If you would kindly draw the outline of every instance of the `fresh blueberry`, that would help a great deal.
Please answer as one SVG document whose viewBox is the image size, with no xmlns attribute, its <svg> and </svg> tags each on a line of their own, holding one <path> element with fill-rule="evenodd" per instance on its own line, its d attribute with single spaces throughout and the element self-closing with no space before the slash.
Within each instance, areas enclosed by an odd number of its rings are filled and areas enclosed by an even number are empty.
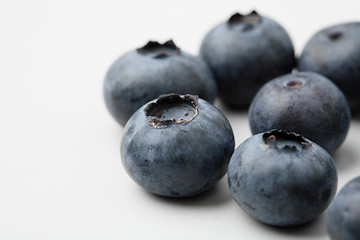
<svg viewBox="0 0 360 240">
<path fill-rule="evenodd" d="M 200 51 L 200 55 L 207 63 L 210 67 L 218 84 L 219 98 L 227 105 L 233 108 L 248 108 L 249 104 L 259 88 L 266 82 L 271 79 L 280 75 L 291 72 L 295 64 L 294 48 L 290 38 L 284 29 L 277 23 L 269 18 L 259 15 L 254 11 L 247 15 L 234 14 L 229 20 L 214 27 L 205 37 L 201 45 Z"/>
<path fill-rule="evenodd" d="M 304 48 L 298 63 L 298 67 L 300 71 L 310 71 L 319 73 L 325 76 L 334 82 L 344 93 L 349 103 L 352 113 L 356 114 L 360 114 L 360 39 L 360 22 L 351 22 L 342 24 L 330 26 L 316 33 L 308 42 Z"/>
<path fill-rule="evenodd" d="M 360 202 L 360 177 L 358 177 L 353 179 L 344 186 L 336 196 L 332 203 L 330 205 L 326 218 L 326 222 L 327 230 L 329 235 L 332 240 L 360 240 L 360 210 L 359 206 Z"/>
<path fill-rule="evenodd" d="M 146 104 L 134 113 L 125 126 L 121 146 L 121 156 L 124 167 L 133 180 L 150 192 L 159 195 L 173 197 L 186 197 L 196 195 L 203 192 L 211 187 L 225 175 L 230 158 L 234 150 L 234 136 L 229 121 L 216 107 L 194 95 L 185 95 L 170 94 L 161 96 L 157 99 Z"/>
<path fill-rule="evenodd" d="M 314 219 L 326 209 L 335 195 L 337 187 L 337 175 L 335 166 L 332 158 L 323 148 L 300 135 L 279 130 L 272 130 L 272 131 L 255 135 L 244 141 L 235 151 L 230 161 L 228 168 L 228 180 L 230 191 L 232 196 L 242 209 L 254 218 L 264 223 L 276 226 L 293 226 L 302 224 L 310 221 Z"/>
<path fill-rule="evenodd" d="M 281 129 L 290 132 L 295 132 L 300 134 L 321 146 L 331 153 L 335 151 L 343 142 L 347 134 L 349 127 L 351 118 L 349 106 L 343 93 L 328 79 L 318 74 L 309 72 L 299 72 L 280 76 L 270 81 L 261 88 L 254 98 L 249 109 L 249 122 L 252 133 L 255 134 L 275 129 Z"/>
<path fill-rule="evenodd" d="M 211 103 L 215 100 L 217 93 L 217 87 L 212 75 L 206 64 L 199 58 L 182 51 L 171 41 L 161 44 L 149 41 L 144 47 L 128 52 L 115 61 L 111 66 L 106 75 L 103 88 L 106 105 L 112 116 L 123 126 L 124 126 L 133 113 L 145 103 L 154 99 L 163 94 L 171 93 L 186 94 L 195 94 Z"/>
</svg>

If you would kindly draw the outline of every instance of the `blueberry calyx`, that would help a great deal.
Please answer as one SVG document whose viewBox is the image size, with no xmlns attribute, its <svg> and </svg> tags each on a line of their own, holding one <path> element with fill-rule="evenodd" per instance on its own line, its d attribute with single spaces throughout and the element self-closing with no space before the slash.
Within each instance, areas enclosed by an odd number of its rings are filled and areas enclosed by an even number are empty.
<svg viewBox="0 0 360 240">
<path fill-rule="evenodd" d="M 285 84 L 289 87 L 297 87 L 302 85 L 304 83 L 302 82 L 303 81 L 293 80 L 288 82 Z"/>
<path fill-rule="evenodd" d="M 243 15 L 239 13 L 236 13 L 231 16 L 227 22 L 230 26 L 239 23 L 243 23 L 245 24 L 245 28 L 243 30 L 245 31 L 249 29 L 253 28 L 253 24 L 257 24 L 261 22 L 262 20 L 261 16 L 254 10 L 247 15 Z"/>
<path fill-rule="evenodd" d="M 305 80 L 301 78 L 297 77 L 295 78 L 284 82 L 284 85 L 287 87 L 294 88 L 299 87 L 305 84 Z"/>
<path fill-rule="evenodd" d="M 340 32 L 333 32 L 329 34 L 328 37 L 331 41 L 335 41 L 340 39 L 342 37 L 342 33 Z"/>
<path fill-rule="evenodd" d="M 283 81 L 283 85 L 286 87 L 290 88 L 294 88 L 299 87 L 305 84 L 308 78 L 304 75 L 300 74 L 296 74 L 298 75 L 294 76 L 290 79 L 285 79 L 285 81 Z"/>
<path fill-rule="evenodd" d="M 270 148 L 272 148 L 280 150 L 285 150 L 296 151 L 308 148 L 308 147 L 312 146 L 312 144 L 302 136 L 293 132 L 287 132 L 283 130 L 278 130 L 276 129 L 269 132 L 264 133 L 263 136 L 263 143 Z"/>
<path fill-rule="evenodd" d="M 144 55 L 148 55 L 150 54 L 153 58 L 158 59 L 166 58 L 167 57 L 171 55 L 175 56 L 180 54 L 180 48 L 178 48 L 172 40 L 169 40 L 162 44 L 156 41 L 149 41 L 146 45 L 142 47 L 137 49 L 137 52 Z"/>
<path fill-rule="evenodd" d="M 162 95 L 158 98 L 156 102 L 148 104 L 145 108 L 144 111 L 147 117 L 150 118 L 149 124 L 156 128 L 164 128 L 168 127 L 173 124 L 178 124 L 191 121 L 197 116 L 198 112 L 198 96 L 188 94 L 181 96 L 177 94 L 171 93 L 170 94 Z"/>
</svg>

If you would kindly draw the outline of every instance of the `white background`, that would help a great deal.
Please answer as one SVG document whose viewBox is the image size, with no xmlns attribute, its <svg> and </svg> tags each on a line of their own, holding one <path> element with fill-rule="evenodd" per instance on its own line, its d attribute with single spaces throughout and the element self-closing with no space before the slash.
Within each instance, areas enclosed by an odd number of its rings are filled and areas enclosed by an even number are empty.
<svg viewBox="0 0 360 240">
<path fill-rule="evenodd" d="M 105 72 L 113 61 L 125 52 L 144 45 L 148 40 L 166 41 L 171 38 L 184 51 L 197 55 L 202 38 L 216 24 L 227 19 L 235 12 L 247 13 L 254 9 L 282 24 L 288 30 L 298 54 L 310 36 L 323 27 L 342 22 L 360 20 L 360 2 L 356 0 L 326 1 L 259 1 L 154 1 L 31 1 L 1 0 L 0 5 L 0 239 L 154 239 L 277 239 L 328 239 L 324 225 L 325 213 L 310 224 L 293 228 L 275 228 L 258 223 L 245 214 L 231 198 L 225 177 L 215 188 L 200 196 L 188 199 L 166 199 L 149 194 L 136 185 L 126 174 L 121 163 L 119 151 L 122 128 L 110 117 L 103 102 L 102 87 Z M 339 188 L 354 177 L 360 175 L 360 120 L 354 120 L 346 140 L 334 157 L 338 170 Z M 250 135 L 246 112 L 230 112 L 220 107 L 232 123 L 237 146 Z"/>
</svg>

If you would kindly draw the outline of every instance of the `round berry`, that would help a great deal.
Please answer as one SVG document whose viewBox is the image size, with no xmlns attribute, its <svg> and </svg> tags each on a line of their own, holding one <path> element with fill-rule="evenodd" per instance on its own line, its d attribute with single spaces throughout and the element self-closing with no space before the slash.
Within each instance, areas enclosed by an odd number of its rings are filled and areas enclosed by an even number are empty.
<svg viewBox="0 0 360 240">
<path fill-rule="evenodd" d="M 298 67 L 300 71 L 309 71 L 316 72 L 325 76 L 335 83 L 340 88 L 347 98 L 351 109 L 352 113 L 356 114 L 360 114 L 360 93 L 359 95 L 360 86 L 360 22 L 350 22 L 346 23 L 330 26 L 317 32 L 308 42 L 305 46 L 298 62 Z"/>
<path fill-rule="evenodd" d="M 228 168 L 228 181 L 231 194 L 234 199 L 244 211 L 254 218 L 264 223 L 277 226 L 290 226 L 299 225 L 310 221 L 314 219 L 326 209 L 335 195 L 337 187 L 337 175 L 335 166 L 330 154 L 318 145 L 305 138 L 300 135 L 279 130 L 274 130 L 269 132 L 257 134 L 244 141 L 235 151 L 230 161 Z"/>
<path fill-rule="evenodd" d="M 333 201 L 330 205 L 326 218 L 326 222 L 327 230 L 329 235 L 332 240 L 356 240 L 360 239 L 360 210 L 359 206 L 360 200 L 360 177 L 358 177 L 353 179 L 344 186 L 338 193 Z"/>
<path fill-rule="evenodd" d="M 218 109 L 208 102 L 193 95 L 187 95 L 167 94 L 146 104 L 138 110 L 134 114 L 129 120 L 125 127 L 121 144 L 121 156 L 124 167 L 133 180 L 150 192 L 159 195 L 173 197 L 186 197 L 199 194 L 210 188 L 226 174 L 229 160 L 234 150 L 234 137 L 232 129 L 228 120 Z"/>
<path fill-rule="evenodd" d="M 336 85 L 326 78 L 316 73 L 304 72 L 298 72 L 281 76 L 270 81 L 261 88 L 254 98 L 249 109 L 249 122 L 252 133 L 255 134 L 275 129 L 279 129 L 300 134 L 321 146 L 331 153 L 335 151 L 343 142 L 347 134 L 350 124 L 351 117 L 349 107 L 346 98 Z"/>
<path fill-rule="evenodd" d="M 145 103 L 154 99 L 163 94 L 173 93 L 184 94 L 195 94 L 211 103 L 215 100 L 217 93 L 217 87 L 210 71 L 204 62 L 199 58 L 182 51 L 175 45 L 173 41 L 168 41 L 163 44 L 150 41 L 144 47 L 128 52 L 116 60 L 111 66 L 106 75 L 103 88 L 106 105 L 112 116 L 123 126 L 124 126 L 133 113 Z"/>
<path fill-rule="evenodd" d="M 280 75 L 291 72 L 295 64 L 294 48 L 291 40 L 286 31 L 276 22 L 254 11 L 247 15 L 235 14 L 228 20 L 214 27 L 204 38 L 200 50 L 200 56 L 204 59 L 211 69 L 218 84 L 219 98 L 227 105 L 234 108 L 248 108 L 252 99 L 260 87 L 266 82 Z"/>
</svg>

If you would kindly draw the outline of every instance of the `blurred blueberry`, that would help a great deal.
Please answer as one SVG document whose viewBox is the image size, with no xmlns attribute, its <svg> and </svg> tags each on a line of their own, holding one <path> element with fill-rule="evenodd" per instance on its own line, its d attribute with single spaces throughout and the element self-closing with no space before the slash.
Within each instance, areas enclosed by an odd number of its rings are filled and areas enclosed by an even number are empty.
<svg viewBox="0 0 360 240">
<path fill-rule="evenodd" d="M 309 72 L 298 72 L 281 76 L 270 81 L 261 88 L 254 98 L 249 109 L 249 122 L 252 133 L 255 134 L 275 129 L 279 129 L 300 134 L 325 148 L 330 153 L 334 152 L 343 142 L 347 134 L 350 124 L 351 117 L 349 107 L 345 97 L 341 91 L 330 81 L 326 78 L 318 74 Z"/>
<path fill-rule="evenodd" d="M 334 82 L 343 92 L 347 98 L 353 114 L 360 114 L 360 41 L 360 22 L 349 22 L 328 27 L 316 33 L 308 42 L 304 48 L 298 63 L 298 67 L 300 71 L 310 71 L 319 73 L 325 76 Z"/>
<path fill-rule="evenodd" d="M 334 163 L 330 155 L 323 148 L 300 135 L 279 130 L 274 130 L 269 132 L 257 134 L 244 141 L 235 151 L 230 161 L 228 168 L 228 180 L 230 191 L 232 196 L 242 209 L 254 218 L 264 223 L 276 226 L 293 226 L 302 224 L 310 221 L 314 219 L 326 209 L 335 195 L 337 187 L 337 175 Z"/>
<path fill-rule="evenodd" d="M 135 112 L 126 125 L 124 131 L 121 146 L 121 156 L 124 167 L 133 180 L 150 192 L 159 195 L 173 197 L 186 197 L 199 194 L 210 188 L 225 175 L 230 158 L 234 150 L 234 136 L 229 121 L 216 107 L 194 95 L 185 95 L 170 94 L 160 96 L 159 98 L 148 103 Z"/>
<path fill-rule="evenodd" d="M 326 224 L 328 233 L 332 240 L 360 240 L 360 206 L 359 208 L 360 200 L 360 177 L 358 177 L 353 179 L 344 186 L 336 196 L 332 203 L 330 205 L 326 218 Z"/>
<path fill-rule="evenodd" d="M 259 15 L 254 11 L 247 15 L 234 14 L 229 20 L 214 27 L 205 37 L 201 45 L 200 51 L 200 55 L 207 63 L 210 67 L 218 84 L 219 98 L 227 105 L 234 108 L 247 108 L 256 92 L 264 83 L 273 78 L 283 74 L 291 72 L 295 64 L 294 49 L 290 38 L 285 30 L 277 23 L 269 18 Z"/>
<path fill-rule="evenodd" d="M 111 66 L 106 75 L 103 88 L 106 105 L 112 116 L 123 126 L 135 111 L 147 102 L 154 99 L 163 94 L 171 93 L 186 94 L 195 94 L 204 99 L 212 103 L 215 99 L 217 94 L 217 87 L 210 70 L 201 59 L 180 50 L 172 41 L 168 41 L 163 44 L 150 41 L 144 47 L 128 52 L 116 60 Z"/>
</svg>

